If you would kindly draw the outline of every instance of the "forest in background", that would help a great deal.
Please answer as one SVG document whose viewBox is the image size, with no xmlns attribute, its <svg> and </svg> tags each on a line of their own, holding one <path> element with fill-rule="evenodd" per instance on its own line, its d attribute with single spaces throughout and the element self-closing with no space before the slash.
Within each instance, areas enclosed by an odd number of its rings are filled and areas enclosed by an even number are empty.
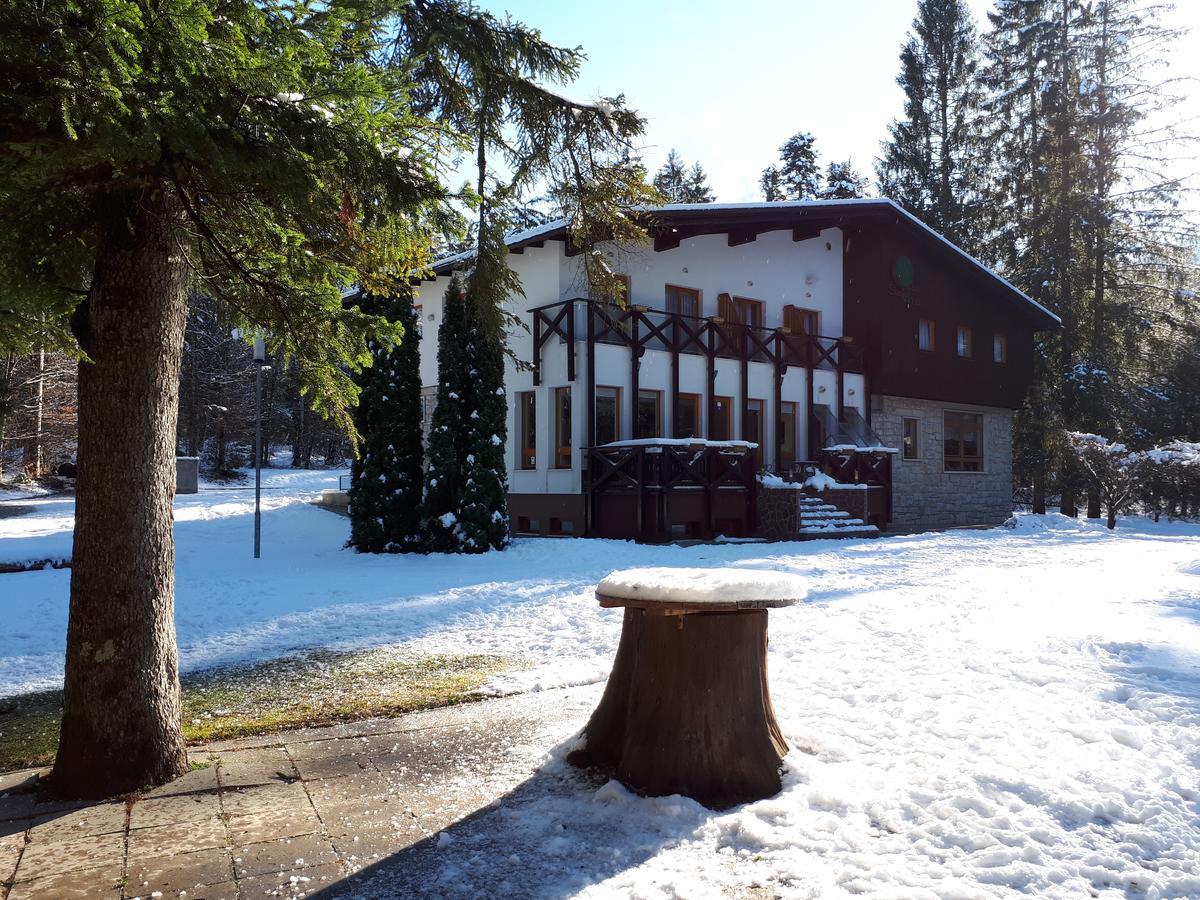
<svg viewBox="0 0 1200 900">
<path fill-rule="evenodd" d="M 999 0 L 981 29 L 962 0 L 924 0 L 900 55 L 899 82 L 907 97 L 904 115 L 892 123 L 875 165 L 876 188 L 991 265 L 1064 320 L 1064 329 L 1043 339 L 1038 381 L 1018 419 L 1015 481 L 1031 495 L 1070 495 L 1082 482 L 1061 435 L 1070 431 L 1093 432 L 1139 447 L 1200 438 L 1200 309 L 1197 299 L 1197 244 L 1190 185 L 1180 178 L 1180 158 L 1194 152 L 1194 142 L 1174 121 L 1170 110 L 1187 86 L 1167 79 L 1162 65 L 1178 34 L 1161 26 L 1161 5 L 1137 0 Z M 254 366 L 247 344 L 232 335 L 218 303 L 192 294 L 181 371 L 177 452 L 201 457 L 206 471 L 224 475 L 253 462 Z M 74 457 L 75 361 L 61 351 L 41 350 L 0 357 L 0 479 L 46 474 Z M 276 355 L 263 375 L 264 461 L 301 466 L 345 463 L 351 451 L 347 438 L 302 397 L 296 363 Z M 764 198 L 779 199 L 861 196 L 870 191 L 847 161 L 820 166 L 815 137 L 800 130 L 780 147 L 780 158 L 761 172 Z M 701 164 L 686 162 L 673 151 L 651 183 L 670 202 L 713 201 Z M 519 228 L 556 216 L 552 200 L 517 202 Z"/>
</svg>

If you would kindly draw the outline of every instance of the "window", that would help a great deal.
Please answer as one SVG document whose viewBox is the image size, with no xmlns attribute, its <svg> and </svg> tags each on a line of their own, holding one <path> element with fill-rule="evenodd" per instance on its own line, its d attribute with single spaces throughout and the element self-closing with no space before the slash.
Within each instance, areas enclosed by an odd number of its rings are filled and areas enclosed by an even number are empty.
<svg viewBox="0 0 1200 900">
<path fill-rule="evenodd" d="M 731 436 L 731 420 L 732 402 L 730 397 L 713 397 L 714 414 L 710 423 L 709 436 L 710 440 L 729 440 Z"/>
<path fill-rule="evenodd" d="M 798 419 L 796 402 L 783 402 L 780 411 L 780 426 L 782 430 L 780 451 L 781 455 L 779 462 L 780 468 L 789 467 L 798 460 L 796 454 L 798 434 L 797 429 Z"/>
<path fill-rule="evenodd" d="M 519 469 L 536 469 L 536 394 L 532 391 L 517 393 L 517 407 L 519 420 L 518 427 L 518 432 L 520 436 L 520 448 Z"/>
<path fill-rule="evenodd" d="M 944 471 L 977 472 L 983 471 L 983 416 L 979 414 L 947 411 L 944 414 Z"/>
<path fill-rule="evenodd" d="M 654 438 L 662 436 L 661 425 L 662 421 L 661 410 L 661 403 L 662 395 L 660 391 L 652 390 L 639 390 L 636 415 L 636 438 Z"/>
<path fill-rule="evenodd" d="M 935 350 L 935 324 L 933 320 L 927 319 L 920 319 L 918 325 L 918 348 L 923 351 L 932 352 Z"/>
<path fill-rule="evenodd" d="M 762 301 L 738 297 L 733 297 L 732 301 L 736 314 L 736 321 L 741 324 L 758 328 L 762 328 L 765 320 L 764 313 L 764 305 Z"/>
<path fill-rule="evenodd" d="M 671 285 L 666 285 L 666 310 L 669 312 L 697 318 L 701 316 L 701 299 L 699 290 Z"/>
<path fill-rule="evenodd" d="M 957 331 L 956 351 L 958 356 L 964 358 L 968 358 L 972 357 L 972 337 L 971 328 L 964 326 L 958 326 Z"/>
<path fill-rule="evenodd" d="M 993 358 L 995 363 L 1004 365 L 1007 361 L 1007 341 L 1005 336 L 1000 334 L 995 334 L 993 340 Z"/>
<path fill-rule="evenodd" d="M 555 468 L 572 468 L 572 432 L 571 387 L 561 387 L 554 390 L 554 419 L 555 451 L 554 464 Z"/>
<path fill-rule="evenodd" d="M 915 460 L 919 458 L 919 420 L 915 418 L 902 418 L 902 459 Z"/>
<path fill-rule="evenodd" d="M 701 436 L 701 399 L 699 394 L 682 393 L 678 395 L 675 413 L 675 437 L 684 438 Z"/>
<path fill-rule="evenodd" d="M 620 388 L 599 386 L 596 388 L 595 431 L 595 440 L 597 445 L 604 445 L 621 439 L 621 417 Z"/>
<path fill-rule="evenodd" d="M 792 333 L 797 334 L 818 335 L 820 331 L 820 315 L 818 311 L 789 305 L 784 307 L 783 325 Z"/>
<path fill-rule="evenodd" d="M 764 446 L 764 401 L 759 399 L 747 399 L 746 404 L 742 432 L 743 439 L 758 444 L 760 448 Z"/>
</svg>

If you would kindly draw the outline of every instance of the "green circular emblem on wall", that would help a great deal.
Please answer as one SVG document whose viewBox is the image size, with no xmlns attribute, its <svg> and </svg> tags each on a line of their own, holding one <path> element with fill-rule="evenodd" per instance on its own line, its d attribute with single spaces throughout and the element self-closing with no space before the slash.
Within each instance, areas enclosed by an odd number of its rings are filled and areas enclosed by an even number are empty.
<svg viewBox="0 0 1200 900">
<path fill-rule="evenodd" d="M 898 285 L 903 288 L 908 288 L 914 283 L 914 268 L 910 258 L 902 255 L 897 258 L 894 264 L 893 271 L 893 278 Z"/>
</svg>

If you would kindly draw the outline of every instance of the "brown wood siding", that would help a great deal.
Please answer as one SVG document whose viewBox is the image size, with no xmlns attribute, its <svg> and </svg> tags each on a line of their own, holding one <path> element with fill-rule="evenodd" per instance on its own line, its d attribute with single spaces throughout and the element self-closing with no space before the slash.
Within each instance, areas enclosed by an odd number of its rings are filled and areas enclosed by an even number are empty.
<svg viewBox="0 0 1200 900">
<path fill-rule="evenodd" d="M 1003 298 L 959 264 L 897 229 L 873 226 L 848 231 L 845 242 L 844 273 L 844 331 L 864 346 L 872 393 L 1015 409 L 1021 405 L 1033 377 L 1034 319 L 1014 309 L 1011 298 Z M 934 320 L 937 334 L 934 351 L 918 350 L 917 334 L 919 319 Z M 977 345 L 971 358 L 958 357 L 955 338 L 960 325 L 970 328 Z M 896 260 L 903 255 L 912 261 L 913 279 L 910 287 L 900 287 L 893 275 Z M 1006 365 L 993 362 L 992 343 L 995 334 L 1004 335 L 1008 356 Z"/>
</svg>

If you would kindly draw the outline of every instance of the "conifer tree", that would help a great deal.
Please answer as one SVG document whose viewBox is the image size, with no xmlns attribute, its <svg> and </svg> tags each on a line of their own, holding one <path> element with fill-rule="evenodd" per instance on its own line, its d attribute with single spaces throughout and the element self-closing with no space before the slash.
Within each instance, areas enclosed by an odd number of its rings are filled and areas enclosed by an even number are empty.
<svg viewBox="0 0 1200 900">
<path fill-rule="evenodd" d="M 783 201 L 785 197 L 781 174 L 777 166 L 772 165 L 765 168 L 761 174 L 759 184 L 764 200 L 768 202 Z"/>
<path fill-rule="evenodd" d="M 973 17 L 965 0 L 921 0 L 911 31 L 900 53 L 901 71 L 896 80 L 905 93 L 905 117 L 892 122 L 876 167 L 881 193 L 899 203 L 931 227 L 971 252 L 977 248 L 977 229 L 974 219 L 981 183 L 978 109 L 979 87 L 977 76 L 979 48 Z"/>
<path fill-rule="evenodd" d="M 817 198 L 820 188 L 820 174 L 818 166 L 815 139 L 809 132 L 798 132 L 789 138 L 780 148 L 780 159 L 779 174 L 785 200 L 804 200 Z"/>
<path fill-rule="evenodd" d="M 354 422 L 360 437 L 359 456 L 352 462 L 350 495 L 351 545 L 361 552 L 408 552 L 423 549 L 420 507 L 423 498 L 424 458 L 422 432 L 419 340 L 411 290 L 399 290 L 390 298 L 363 298 L 363 309 L 386 317 L 404 330 L 399 342 L 369 340 L 372 364 L 359 375 L 360 394 Z"/>
<path fill-rule="evenodd" d="M 424 482 L 424 498 L 421 511 L 430 550 L 441 552 L 455 552 L 463 546 L 464 535 L 460 521 L 462 510 L 462 485 L 464 476 L 466 417 L 471 392 L 466 349 L 469 327 L 466 296 L 462 279 L 456 274 L 451 280 L 444 295 L 442 313 L 438 336 L 438 385 L 428 444 L 428 465 Z"/>
<path fill-rule="evenodd" d="M 819 194 L 821 199 L 846 199 L 859 198 L 866 195 L 867 187 L 865 179 L 855 170 L 849 159 L 841 162 L 831 162 L 828 167 L 825 178 L 825 186 Z"/>
<path fill-rule="evenodd" d="M 667 159 L 654 177 L 653 186 L 669 203 L 704 203 L 713 202 L 714 196 L 707 182 L 707 175 L 698 161 L 689 168 L 673 147 L 669 152 Z"/>
</svg>

